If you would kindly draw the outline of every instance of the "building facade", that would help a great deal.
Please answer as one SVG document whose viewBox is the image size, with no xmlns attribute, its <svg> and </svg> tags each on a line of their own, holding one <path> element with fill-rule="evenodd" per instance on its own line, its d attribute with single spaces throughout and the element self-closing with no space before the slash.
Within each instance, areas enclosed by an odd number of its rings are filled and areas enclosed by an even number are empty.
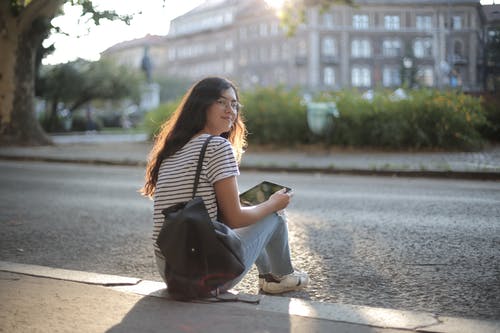
<svg viewBox="0 0 500 333">
<path fill-rule="evenodd" d="M 485 18 L 479 0 L 423 0 L 419 1 L 401 0 L 357 0 L 355 6 L 335 5 L 323 13 L 319 8 L 308 8 L 307 21 L 299 27 L 292 37 L 287 36 L 275 11 L 262 0 L 209 0 L 198 7 L 172 21 L 169 33 L 162 41 L 161 59 L 154 58 L 155 63 L 162 64 L 156 68 L 166 75 L 194 79 L 209 75 L 224 75 L 234 80 L 242 87 L 283 85 L 300 87 L 305 91 L 335 90 L 346 88 L 372 89 L 376 87 L 395 88 L 403 85 L 435 87 L 458 87 L 466 91 L 480 91 L 483 81 L 482 74 Z"/>
<path fill-rule="evenodd" d="M 165 36 L 146 35 L 145 37 L 119 43 L 102 52 L 101 56 L 104 58 L 109 59 L 121 65 L 141 68 L 143 59 L 146 55 L 152 60 L 154 67 L 160 69 L 160 71 L 165 71 L 166 61 L 167 46 L 165 42 Z"/>
<path fill-rule="evenodd" d="M 485 82 L 485 90 L 489 92 L 495 93 L 500 90 L 500 5 L 489 5 L 483 7 L 487 24 L 484 26 L 486 47 L 484 51 L 485 53 L 485 66 L 483 67 Z"/>
</svg>

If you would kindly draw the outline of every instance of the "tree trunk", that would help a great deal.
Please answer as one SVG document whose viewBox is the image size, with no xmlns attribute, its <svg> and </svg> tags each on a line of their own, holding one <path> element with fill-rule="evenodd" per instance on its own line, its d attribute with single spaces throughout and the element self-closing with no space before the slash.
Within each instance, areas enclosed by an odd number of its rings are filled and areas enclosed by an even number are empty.
<svg viewBox="0 0 500 333">
<path fill-rule="evenodd" d="M 57 97 L 54 97 L 51 104 L 51 110 L 49 116 L 47 120 L 47 124 L 46 129 L 50 132 L 51 132 L 55 131 L 57 123 L 57 119 L 58 99 Z"/>
<path fill-rule="evenodd" d="M 12 111 L 14 94 L 14 67 L 16 62 L 17 36 L 15 29 L 10 28 L 15 25 L 15 18 L 10 15 L 9 3 L 3 0 L 0 4 L 0 48 L 3 52 L 0 52 L 0 134 L 2 139 L 0 142 L 3 142 L 3 133 L 5 128 L 9 125 Z"/>
<path fill-rule="evenodd" d="M 57 10 L 63 2 L 62 0 L 34 0 L 26 7 L 21 9 L 18 15 L 12 12 L 8 1 L 0 1 L 0 47 L 2 51 L 0 55 L 0 145 L 35 145 L 50 144 L 51 140 L 43 131 L 35 115 L 34 105 L 35 56 L 38 47 L 43 41 L 49 27 L 48 23 L 55 15 Z"/>
</svg>

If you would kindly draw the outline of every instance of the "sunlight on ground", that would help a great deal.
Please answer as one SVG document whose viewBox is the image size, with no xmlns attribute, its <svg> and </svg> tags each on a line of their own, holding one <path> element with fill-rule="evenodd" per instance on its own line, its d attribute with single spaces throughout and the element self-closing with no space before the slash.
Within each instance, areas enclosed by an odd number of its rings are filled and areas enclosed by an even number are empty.
<svg viewBox="0 0 500 333">
<path fill-rule="evenodd" d="M 394 311 L 390 309 L 364 307 L 360 307 L 357 313 L 366 323 L 371 323 L 379 321 L 381 322 L 381 324 L 388 322 L 397 327 L 405 328 L 409 326 L 414 326 L 416 321 L 412 320 L 412 315 L 408 312 L 398 311 Z"/>
<path fill-rule="evenodd" d="M 311 302 L 305 300 L 294 298 L 289 298 L 288 311 L 290 315 L 295 315 L 299 316 L 338 321 L 343 321 L 355 324 L 366 325 L 371 325 L 379 327 L 384 327 L 388 326 L 399 329 L 413 329 L 420 325 L 434 325 L 439 322 L 431 314 L 380 308 L 376 308 L 343 304 Z"/>
<path fill-rule="evenodd" d="M 317 313 L 315 309 L 311 305 L 311 303 L 304 300 L 295 298 L 291 298 L 290 300 L 288 312 L 292 315 L 297 315 L 309 317 L 316 317 Z"/>
</svg>

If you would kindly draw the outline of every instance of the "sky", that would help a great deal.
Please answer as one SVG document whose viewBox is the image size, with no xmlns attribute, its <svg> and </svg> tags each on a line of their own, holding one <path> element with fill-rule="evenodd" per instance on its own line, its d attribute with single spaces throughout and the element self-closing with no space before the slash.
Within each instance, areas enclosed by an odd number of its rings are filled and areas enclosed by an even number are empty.
<svg viewBox="0 0 500 333">
<path fill-rule="evenodd" d="M 128 27 L 124 22 L 102 20 L 99 26 L 87 23 L 85 18 L 79 18 L 80 10 L 69 5 L 63 6 L 64 14 L 53 19 L 52 24 L 59 27 L 69 35 L 53 34 L 43 43 L 45 47 L 54 43 L 56 50 L 43 60 L 43 64 L 53 64 L 62 63 L 80 58 L 91 60 L 98 60 L 101 52 L 118 43 L 125 41 L 143 37 L 148 34 L 155 35 L 164 35 L 168 33 L 170 20 L 183 14 L 201 4 L 205 0 L 150 0 L 134 1 L 112 0 L 94 0 L 93 2 L 100 10 L 114 10 L 119 14 L 136 14 Z"/>
<path fill-rule="evenodd" d="M 205 0 L 150 0 L 134 1 L 112 0 L 94 0 L 93 2 L 100 10 L 114 10 L 119 14 L 136 14 L 128 27 L 124 22 L 103 20 L 99 26 L 86 23 L 86 19 L 79 18 L 79 10 L 66 4 L 64 10 L 65 14 L 57 17 L 52 21 L 53 25 L 59 26 L 68 35 L 54 34 L 43 42 L 46 47 L 54 43 L 56 50 L 43 60 L 43 64 L 53 64 L 62 63 L 80 58 L 91 60 L 98 60 L 101 52 L 114 45 L 121 42 L 143 37 L 148 34 L 155 35 L 164 35 L 168 33 L 170 20 L 183 14 L 201 4 Z M 266 0 L 270 5 L 277 6 L 283 1 L 277 0 Z M 481 0 L 481 4 L 492 4 L 495 0 Z M 495 4 L 500 4 L 500 0 L 496 0 Z"/>
</svg>

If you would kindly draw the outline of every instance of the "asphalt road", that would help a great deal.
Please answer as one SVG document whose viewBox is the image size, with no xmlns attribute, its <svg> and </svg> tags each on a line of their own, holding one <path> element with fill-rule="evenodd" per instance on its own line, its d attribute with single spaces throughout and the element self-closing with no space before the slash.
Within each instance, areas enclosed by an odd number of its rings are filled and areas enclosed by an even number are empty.
<svg viewBox="0 0 500 333">
<path fill-rule="evenodd" d="M 240 178 L 240 189 L 244 190 L 265 179 L 293 187 L 296 195 L 288 210 L 290 235 L 294 263 L 298 268 L 308 271 L 313 282 L 309 290 L 291 295 L 315 300 L 432 312 L 444 315 L 500 320 L 500 182 L 377 177 L 354 177 L 325 175 L 244 173 Z M 160 281 L 154 266 L 150 239 L 152 202 L 136 193 L 143 179 L 143 168 L 28 162 L 23 163 L 0 161 L 0 260 L 130 276 Z M 253 293 L 257 292 L 254 269 L 241 283 L 239 290 Z"/>
</svg>

